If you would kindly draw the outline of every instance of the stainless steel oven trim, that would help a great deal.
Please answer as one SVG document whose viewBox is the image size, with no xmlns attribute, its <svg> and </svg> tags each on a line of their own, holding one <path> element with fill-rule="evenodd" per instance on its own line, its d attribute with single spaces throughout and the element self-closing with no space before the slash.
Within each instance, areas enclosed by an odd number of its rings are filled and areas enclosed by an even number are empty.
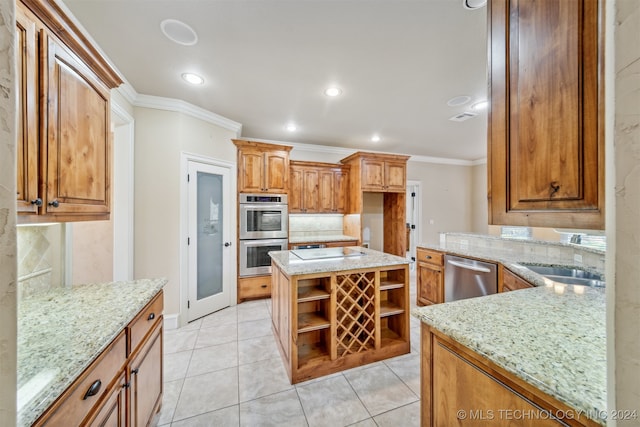
<svg viewBox="0 0 640 427">
<path fill-rule="evenodd" d="M 285 204 L 240 204 L 240 239 L 273 239 L 288 238 L 288 206 Z M 261 209 L 278 210 L 282 216 L 282 230 L 274 231 L 251 232 L 247 231 L 247 225 L 246 212 L 252 210 L 259 210 Z"/>
<path fill-rule="evenodd" d="M 239 196 L 239 204 L 281 204 L 288 205 L 288 196 L 285 194 L 256 194 L 241 193 Z M 269 198 L 277 201 L 258 202 L 252 201 L 247 201 L 251 198 Z"/>
<path fill-rule="evenodd" d="M 247 261 L 247 255 L 246 248 L 249 247 L 263 246 L 280 245 L 281 250 L 288 250 L 288 239 L 260 239 L 258 240 L 241 240 L 239 243 L 240 259 L 239 270 L 239 277 L 247 277 L 271 274 L 271 265 L 258 267 L 246 268 Z"/>
</svg>

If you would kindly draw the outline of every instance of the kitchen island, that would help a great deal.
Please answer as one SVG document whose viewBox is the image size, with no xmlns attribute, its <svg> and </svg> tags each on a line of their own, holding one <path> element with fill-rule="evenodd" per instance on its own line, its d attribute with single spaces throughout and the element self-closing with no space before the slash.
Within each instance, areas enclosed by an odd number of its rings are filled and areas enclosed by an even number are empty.
<svg viewBox="0 0 640 427">
<path fill-rule="evenodd" d="M 606 370 L 605 289 L 580 286 L 556 286 L 550 285 L 418 308 L 411 313 L 421 319 L 421 407 L 422 425 L 453 425 L 461 419 L 471 423 L 491 422 L 495 425 L 592 425 L 605 424 L 607 416 L 606 397 Z"/>
<path fill-rule="evenodd" d="M 272 319 L 274 334 L 290 380 L 292 384 L 410 352 L 409 315 L 409 280 L 408 261 L 404 258 L 361 247 L 349 247 L 269 252 L 272 259 Z"/>
<path fill-rule="evenodd" d="M 77 425 L 88 422 L 102 414 L 95 406 L 111 405 L 111 395 L 122 400 L 116 402 L 123 407 L 147 403 L 149 415 L 156 412 L 162 395 L 162 290 L 167 279 L 143 279 L 134 281 L 80 285 L 44 291 L 21 299 L 18 312 L 18 381 L 17 404 L 19 426 L 40 425 L 44 422 L 54 425 Z M 129 404 L 125 405 L 117 380 L 127 384 L 132 396 Z M 139 380 L 149 381 L 137 395 L 133 396 Z M 138 376 L 135 368 L 144 367 Z M 143 415 L 140 410 L 135 415 Z"/>
</svg>

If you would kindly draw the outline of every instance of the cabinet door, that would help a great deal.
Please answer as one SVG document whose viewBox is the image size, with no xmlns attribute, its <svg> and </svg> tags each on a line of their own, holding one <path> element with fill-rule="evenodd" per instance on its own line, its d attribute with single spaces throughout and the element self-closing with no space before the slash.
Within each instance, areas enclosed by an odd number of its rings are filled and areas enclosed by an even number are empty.
<svg viewBox="0 0 640 427">
<path fill-rule="evenodd" d="M 536 2 L 498 0 L 490 3 L 490 84 L 491 110 L 489 120 L 490 224 L 604 229 L 604 143 L 602 124 L 602 76 L 599 72 L 602 55 L 599 49 L 598 7 L 600 2 L 592 0 L 551 0 Z"/>
<path fill-rule="evenodd" d="M 385 191 L 406 192 L 406 162 L 401 162 L 385 161 Z"/>
<path fill-rule="evenodd" d="M 18 119 L 16 148 L 17 156 L 17 212 L 22 213 L 36 214 L 38 210 L 39 191 L 38 186 L 39 163 L 38 156 L 39 152 L 38 111 L 38 103 L 37 48 L 36 43 L 37 39 L 35 18 L 18 3 L 16 5 L 16 50 L 17 110 Z"/>
<path fill-rule="evenodd" d="M 319 184 L 319 174 L 317 169 L 308 168 L 303 171 L 303 200 L 304 212 L 307 213 L 318 212 L 319 208 L 319 194 L 318 190 Z"/>
<path fill-rule="evenodd" d="M 162 355 L 162 319 L 160 319 L 150 336 L 147 342 L 143 345 L 141 350 L 131 362 L 129 366 L 130 372 L 130 388 L 131 426 L 147 426 L 159 408 L 161 401 L 163 388 Z"/>
<path fill-rule="evenodd" d="M 418 261 L 417 284 L 417 301 L 418 305 L 425 305 L 436 304 L 444 302 L 443 290 L 444 282 L 444 273 L 442 267 L 424 262 Z"/>
<path fill-rule="evenodd" d="M 385 163 L 383 160 L 371 159 L 362 159 L 362 180 L 361 187 L 363 191 L 384 191 L 384 181 Z"/>
<path fill-rule="evenodd" d="M 334 208 L 336 212 L 341 213 L 346 213 L 347 209 L 347 202 L 348 182 L 349 176 L 347 172 L 340 170 L 334 172 L 334 182 L 333 186 L 334 202 Z"/>
<path fill-rule="evenodd" d="M 264 191 L 265 187 L 264 182 L 264 153 L 259 151 L 241 151 L 239 154 L 239 171 L 238 184 L 239 192 L 249 192 L 258 193 Z"/>
<path fill-rule="evenodd" d="M 125 373 L 123 371 L 116 383 L 106 398 L 106 400 L 93 419 L 88 425 L 92 427 L 125 427 L 126 425 L 127 414 L 125 377 Z"/>
<path fill-rule="evenodd" d="M 300 213 L 304 212 L 304 207 L 303 202 L 304 169 L 296 167 L 291 167 L 291 176 L 290 189 L 288 201 L 288 205 L 289 213 Z"/>
<path fill-rule="evenodd" d="M 265 152 L 265 191 L 271 193 L 288 193 L 289 159 L 289 153 L 284 151 Z"/>
<path fill-rule="evenodd" d="M 319 206 L 318 208 L 319 212 L 335 212 L 334 200 L 335 202 L 334 195 L 335 190 L 334 187 L 335 183 L 334 172 L 331 170 L 321 170 L 319 173 Z"/>
<path fill-rule="evenodd" d="M 48 35 L 46 81 L 48 86 L 47 137 L 47 198 L 45 206 L 47 214 L 103 214 L 102 218 L 108 218 L 110 195 L 110 145 L 111 147 L 109 92 L 77 57 L 53 37 Z"/>
<path fill-rule="evenodd" d="M 524 280 L 507 270 L 503 268 L 503 285 L 502 290 L 503 292 L 512 291 L 523 289 L 531 288 L 532 286 L 530 283 Z"/>
</svg>

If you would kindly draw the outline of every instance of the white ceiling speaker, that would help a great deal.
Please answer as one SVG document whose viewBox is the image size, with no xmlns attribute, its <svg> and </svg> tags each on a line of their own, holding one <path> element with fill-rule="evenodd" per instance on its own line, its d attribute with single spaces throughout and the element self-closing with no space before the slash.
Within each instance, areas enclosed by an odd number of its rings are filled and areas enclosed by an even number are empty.
<svg viewBox="0 0 640 427">
<path fill-rule="evenodd" d="M 165 19 L 160 23 L 161 30 L 168 39 L 178 44 L 188 46 L 195 45 L 198 41 L 198 37 L 195 31 L 188 25 L 178 20 L 172 19 Z"/>
<path fill-rule="evenodd" d="M 457 96 L 450 99 L 447 103 L 448 106 L 453 107 L 459 106 L 463 105 L 467 103 L 471 100 L 471 97 L 466 95 L 460 95 L 462 96 Z"/>
<path fill-rule="evenodd" d="M 487 2 L 487 0 L 462 0 L 464 9 L 473 10 L 481 8 L 485 6 Z"/>
</svg>

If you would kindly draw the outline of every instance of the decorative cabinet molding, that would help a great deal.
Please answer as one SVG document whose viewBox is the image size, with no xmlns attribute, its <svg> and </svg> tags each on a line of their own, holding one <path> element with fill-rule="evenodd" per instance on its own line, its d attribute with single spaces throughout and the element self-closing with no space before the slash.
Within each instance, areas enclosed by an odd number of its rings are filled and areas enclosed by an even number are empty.
<svg viewBox="0 0 640 427">
<path fill-rule="evenodd" d="M 600 229 L 604 229 L 604 208 L 603 57 L 600 47 L 600 2 L 592 0 L 530 2 L 497 0 L 489 3 L 489 53 L 490 109 L 488 134 L 489 224 Z"/>
<path fill-rule="evenodd" d="M 19 223 L 59 222 L 108 219 L 110 214 L 111 170 L 110 89 L 122 84 L 122 80 L 54 1 L 20 0 L 16 5 L 17 56 L 19 96 L 19 119 L 17 149 L 17 199 Z"/>
<path fill-rule="evenodd" d="M 293 147 L 242 140 L 232 140 L 238 149 L 238 193 L 266 193 L 289 194 L 289 152 Z"/>
<path fill-rule="evenodd" d="M 346 208 L 348 173 L 348 168 L 341 165 L 327 163 L 298 161 L 290 161 L 291 177 L 291 188 L 289 200 L 289 213 L 346 213 Z"/>
</svg>

